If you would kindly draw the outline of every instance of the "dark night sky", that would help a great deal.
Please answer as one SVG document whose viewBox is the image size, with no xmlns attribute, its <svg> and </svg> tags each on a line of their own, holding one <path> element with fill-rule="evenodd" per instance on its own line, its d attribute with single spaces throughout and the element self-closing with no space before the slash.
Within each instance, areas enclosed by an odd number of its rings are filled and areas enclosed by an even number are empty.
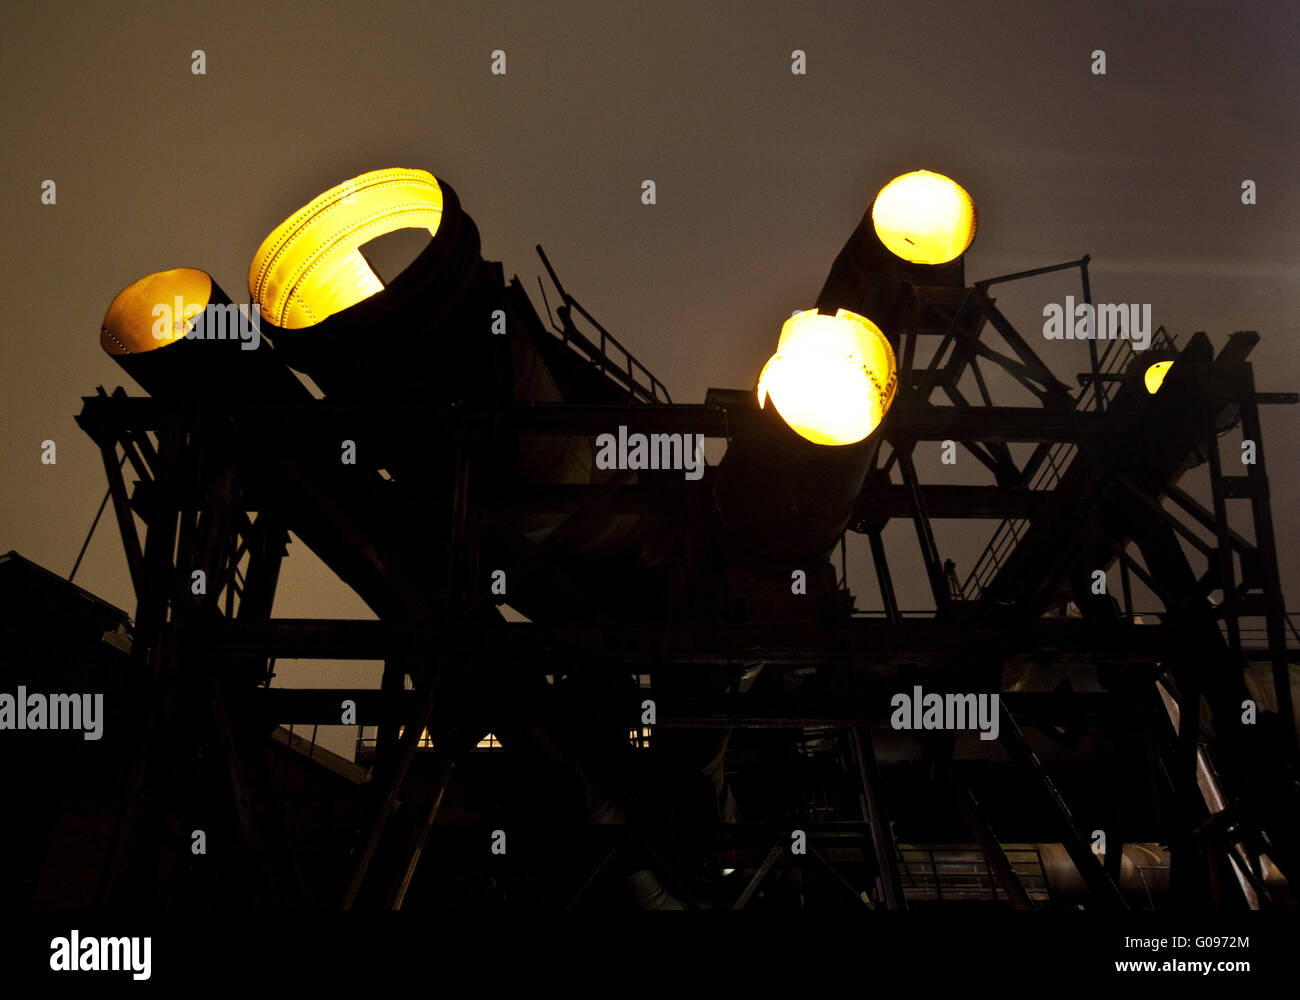
<svg viewBox="0 0 1300 1000">
<path fill-rule="evenodd" d="M 689 2 L 647 4 L 214 4 L 7 5 L 0 16 L 2 296 L 7 310 L 0 370 L 0 543 L 66 575 L 105 488 L 98 454 L 72 418 L 97 384 L 140 392 L 97 347 L 98 325 L 113 294 L 138 276 L 174 266 L 204 267 L 238 301 L 247 301 L 247 264 L 262 238 L 288 214 L 337 181 L 380 166 L 421 166 L 450 181 L 482 233 L 484 252 L 535 290 L 540 241 L 569 289 L 669 387 L 676 402 L 700 402 L 708 386 L 751 386 L 790 310 L 810 306 L 832 261 L 880 184 L 921 165 L 954 176 L 980 205 L 980 233 L 966 260 L 968 280 L 1090 255 L 1096 300 L 1152 303 L 1155 320 L 1181 337 L 1205 329 L 1217 348 L 1238 328 L 1262 333 L 1253 360 L 1262 390 L 1300 390 L 1294 322 L 1300 289 L 1300 195 L 1294 182 L 1300 153 L 1300 9 L 1291 3 L 728 4 Z M 1268 408 L 1263 419 L 1284 584 L 1300 602 L 1297 408 Z M 295 543 L 277 614 L 364 616 L 365 610 Z M 1041 308 L 1078 286 L 1045 278 L 999 300 L 1058 376 L 1073 384 L 1087 353 L 1041 339 Z M 104 520 L 76 582 L 130 611 L 135 608 L 115 527 Z M 910 525 L 896 521 L 888 537 L 903 606 L 924 607 L 928 599 Z M 939 530 L 940 547 L 966 570 L 995 523 L 950 523 Z M 865 562 L 855 559 L 849 575 L 862 607 L 876 600 Z M 489 73 L 491 50 L 507 51 L 508 75 Z M 659 204 L 641 205 L 640 182 L 655 179 Z M 41 465 L 41 441 L 57 441 L 58 465 Z M 1240 183 L 1257 181 L 1258 205 L 1241 205 Z M 807 51 L 807 76 L 789 72 L 794 48 Z M 1090 73 L 1090 52 L 1105 49 L 1107 75 Z M 57 205 L 41 205 L 41 182 L 57 181 Z M 207 75 L 192 75 L 190 52 L 206 50 Z M 984 482 L 969 459 L 956 478 Z"/>
</svg>

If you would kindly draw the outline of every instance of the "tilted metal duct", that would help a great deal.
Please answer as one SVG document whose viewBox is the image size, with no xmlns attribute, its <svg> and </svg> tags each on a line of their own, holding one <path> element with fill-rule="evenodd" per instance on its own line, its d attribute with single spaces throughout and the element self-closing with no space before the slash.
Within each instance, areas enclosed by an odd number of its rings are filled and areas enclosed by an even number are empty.
<svg viewBox="0 0 1300 1000">
<path fill-rule="evenodd" d="M 371 401 L 404 398 L 442 403 L 552 402 L 597 402 L 564 398 L 553 365 L 576 359 L 568 352 L 547 362 L 536 341 L 547 336 L 528 305 L 506 291 L 499 265 L 482 260 L 478 230 L 449 184 L 420 169 L 392 168 L 359 175 L 325 192 L 276 227 L 255 254 L 249 272 L 250 293 L 268 319 L 267 332 L 292 366 L 310 377 L 333 400 Z M 522 484 L 589 485 L 608 478 L 595 468 L 591 438 L 551 436 L 494 441 L 486 450 L 498 466 L 477 462 L 477 477 L 505 476 L 500 492 Z M 357 428 L 368 460 L 427 498 L 449 494 L 455 436 L 427 426 L 389 424 Z M 431 237 L 423 251 L 385 286 L 364 257 L 364 244 L 399 229 L 427 229 Z M 637 518 L 604 517 L 564 547 L 608 554 L 637 547 Z M 532 544 L 539 544 L 562 519 L 555 515 L 521 516 L 515 524 Z"/>
<path fill-rule="evenodd" d="M 251 320 L 200 270 L 185 268 L 149 276 L 122 292 L 110 307 L 102 337 L 104 348 L 152 394 L 164 398 L 241 402 L 306 403 L 312 396 L 285 364 L 309 376 L 332 401 L 364 403 L 404 399 L 441 404 L 519 402 L 609 402 L 604 398 L 567 398 L 562 385 L 591 387 L 591 363 L 549 336 L 520 289 L 505 287 L 499 265 L 482 260 L 478 231 L 450 186 L 423 170 L 394 168 L 362 174 L 326 191 L 279 224 L 260 245 L 250 265 Z M 331 423 L 325 415 L 292 428 L 320 444 L 322 462 L 311 476 L 327 497 L 338 488 L 340 443 L 354 440 L 358 464 L 349 475 L 352 479 L 385 472 L 397 483 L 379 491 L 397 504 L 374 540 L 384 552 L 393 547 L 381 538 L 403 535 L 412 560 L 440 566 L 448 527 L 428 506 L 451 496 L 455 434 L 417 421 L 393 421 L 381 406 L 372 413 L 362 409 Z M 476 474 L 479 486 L 499 475 L 502 493 L 521 485 L 598 485 L 615 474 L 595 467 L 593 438 L 572 435 L 495 438 L 481 449 Z M 605 514 L 591 518 L 559 547 L 564 551 L 633 560 L 621 571 L 634 571 L 642 550 L 655 551 L 656 517 Z M 366 244 L 405 228 L 429 233 L 424 250 L 385 285 L 369 264 Z M 556 514 L 515 514 L 514 529 L 533 546 L 544 540 L 563 518 Z M 244 339 L 213 339 L 203 325 L 212 307 L 255 330 Z M 162 335 L 155 338 L 155 306 L 176 306 L 177 318 L 161 317 Z"/>
<path fill-rule="evenodd" d="M 776 353 L 764 368 L 756 389 L 761 410 L 757 418 L 737 426 L 718 473 L 714 494 L 717 513 L 736 541 L 751 554 L 775 560 L 822 560 L 851 521 L 872 454 L 868 438 L 882 422 L 898 388 L 895 346 L 912 306 L 907 285 L 964 285 L 963 255 L 975 236 L 976 212 L 970 196 L 956 182 L 927 170 L 901 175 L 881 189 L 836 260 L 817 300 L 817 309 L 795 313 L 784 325 Z"/>
<path fill-rule="evenodd" d="M 478 232 L 450 186 L 423 170 L 392 168 L 359 175 L 321 194 L 277 226 L 260 245 L 248 270 L 253 309 L 262 311 L 257 351 L 238 341 L 189 341 L 160 350 L 133 326 L 116 321 L 106 324 L 123 335 L 104 345 L 153 392 L 220 393 L 232 398 L 297 401 L 306 399 L 303 387 L 280 367 L 281 360 L 307 375 L 333 400 L 367 402 L 401 397 L 439 402 L 503 402 L 503 391 L 516 402 L 605 402 L 585 397 L 592 383 L 571 376 L 591 364 L 551 339 L 520 291 L 503 287 L 499 266 L 482 261 Z M 917 171 L 886 184 L 837 260 L 815 309 L 792 316 L 759 380 L 755 419 L 739 422 L 712 489 L 715 507 L 730 536 L 739 562 L 821 561 L 853 516 L 870 458 L 869 436 L 883 420 L 896 390 L 893 301 L 901 282 L 961 280 L 961 254 L 974 232 L 974 205 L 961 188 L 936 174 Z M 362 412 L 346 418 L 364 469 L 387 470 L 404 490 L 411 549 L 433 560 L 446 542 L 442 518 L 414 516 L 429 500 L 450 495 L 454 436 L 414 422 L 395 423 Z M 596 468 L 592 437 L 520 436 L 487 449 L 500 463 L 486 472 L 494 487 L 601 484 L 615 473 Z M 623 560 L 617 572 L 623 576 L 668 550 L 653 515 L 602 515 L 588 520 L 560 547 L 568 553 Z M 366 259 L 366 244 L 403 228 L 428 232 L 425 250 L 385 285 Z M 196 304 L 227 306 L 230 300 L 201 272 L 186 269 L 167 273 L 168 287 L 127 290 L 114 307 L 172 294 L 174 284 Z M 533 546 L 546 539 L 561 517 L 521 511 L 510 524 Z M 582 398 L 569 398 L 565 386 L 587 386 Z M 937 264 L 915 263 L 886 248 L 894 249 Z M 493 335 L 504 316 L 508 336 Z"/>
<path fill-rule="evenodd" d="M 838 446 L 815 444 L 800 436 L 782 418 L 773 405 L 757 410 L 750 420 L 735 425 L 726 453 L 718 469 L 713 494 L 718 517 L 735 540 L 754 558 L 813 562 L 824 558 L 848 525 L 869 464 L 872 445 L 867 441 Z"/>
<path fill-rule="evenodd" d="M 450 187 L 423 170 L 392 168 L 363 174 L 329 189 L 274 228 L 255 253 L 248 273 L 251 299 L 261 307 L 267 332 L 292 366 L 308 375 L 327 395 L 343 399 L 365 399 L 418 394 L 431 389 L 442 397 L 453 390 L 458 398 L 474 398 L 475 388 L 490 383 L 490 307 L 470 318 L 463 312 L 472 288 L 480 291 L 471 304 L 480 308 L 495 275 L 483 265 L 478 230 Z M 414 261 L 385 285 L 363 255 L 364 244 L 403 229 L 428 230 L 430 242 Z M 452 330 L 447 324 L 454 317 L 468 328 Z"/>
<path fill-rule="evenodd" d="M 256 351 L 237 340 L 180 339 L 160 346 L 142 338 L 143 307 L 179 290 L 182 335 L 187 304 L 226 306 L 230 301 L 205 274 L 187 269 L 151 277 L 108 312 L 105 348 L 153 394 L 173 398 L 192 395 L 303 403 L 311 396 L 284 365 L 308 375 L 330 399 L 370 404 L 396 397 L 439 402 L 611 402 L 573 372 L 593 367 L 547 334 L 524 296 L 503 287 L 499 265 L 482 260 L 478 231 L 449 186 L 423 171 L 394 169 L 363 174 L 318 196 L 275 228 L 255 254 L 248 275 L 252 303 L 262 314 Z M 822 562 L 854 514 L 877 431 L 896 394 L 896 293 L 905 282 L 961 282 L 961 241 L 955 257 L 930 265 L 893 257 L 874 228 L 868 241 L 855 236 L 840 255 L 816 306 L 789 319 L 756 387 L 759 404 L 735 432 L 712 491 L 716 510 L 732 539 L 732 563 L 761 566 Z M 428 559 L 445 524 L 434 515 L 421 517 L 409 494 L 447 496 L 455 472 L 441 427 L 376 425 L 362 407 L 355 418 L 365 467 L 391 469 L 408 505 L 392 524 L 382 524 L 365 504 L 358 536 L 332 540 L 328 523 L 293 521 L 289 524 L 383 616 L 404 614 L 382 587 L 368 586 L 339 551 L 358 541 L 387 560 L 406 541 L 417 562 Z M 606 568 L 594 585 L 641 606 L 639 558 L 655 528 L 650 515 L 614 515 L 586 523 L 565 549 Z M 599 485 L 614 473 L 596 468 L 591 437 L 517 437 L 509 462 L 523 485 Z M 669 732 L 657 737 L 656 758 L 672 776 L 707 782 L 708 820 L 732 818 L 724 786 L 726 734 Z M 407 267 L 385 284 L 366 259 L 365 244 L 403 228 L 427 231 L 429 243 Z M 587 782 L 588 820 L 620 820 L 636 789 L 612 779 Z M 678 906 L 653 874 L 635 867 L 623 874 L 642 906 Z M 533 606 L 511 580 L 510 603 L 539 618 L 575 610 L 556 586 Z M 325 497 L 345 490 L 336 454 L 332 462 L 308 462 L 303 472 Z M 510 524 L 534 546 L 549 536 L 559 517 L 516 512 Z M 435 563 L 394 583 L 393 590 L 413 589 L 432 604 L 442 582 Z M 567 759 L 586 779 L 600 750 L 580 726 Z M 528 737 L 547 739 L 567 727 L 540 713 Z M 894 214 L 888 233 L 905 248 L 911 236 Z M 319 437 L 329 421 L 315 414 L 302 433 Z M 498 313 L 506 318 L 507 337 L 492 330 Z M 822 572 L 819 587 L 833 592 L 834 577 Z"/>
<path fill-rule="evenodd" d="M 813 310 L 796 312 L 783 326 L 776 352 L 761 371 L 756 389 L 760 407 L 766 407 L 769 398 L 786 423 L 803 438 L 820 445 L 850 445 L 865 439 L 881 422 L 892 401 L 896 385 L 896 361 L 892 347 L 882 331 L 867 318 L 842 308 L 828 316 Z"/>
<path fill-rule="evenodd" d="M 813 310 L 795 313 L 783 326 L 776 352 L 764 368 L 755 387 L 758 407 L 733 424 L 728 449 L 714 477 L 712 496 L 715 512 L 728 537 L 729 591 L 739 617 L 760 616 L 764 622 L 817 621 L 845 614 L 827 556 L 855 516 L 880 427 L 898 390 L 895 347 L 908 310 L 905 286 L 912 284 L 964 284 L 962 256 L 974 235 L 975 207 L 966 192 L 946 178 L 924 172 L 896 179 L 879 194 L 835 262 Z M 791 570 L 805 571 L 805 597 L 790 602 Z"/>
<path fill-rule="evenodd" d="M 151 274 L 130 284 L 112 300 L 100 329 L 101 347 L 152 396 L 180 399 L 210 398 L 231 401 L 289 401 L 310 399 L 308 391 L 286 368 L 272 347 L 262 340 L 256 318 L 240 310 L 206 272 L 193 268 L 178 268 Z"/>
<path fill-rule="evenodd" d="M 278 226 L 262 243 L 250 264 L 249 289 L 271 323 L 282 329 L 298 329 L 314 325 L 384 290 L 384 285 L 362 253 L 361 247 L 371 240 L 401 228 L 425 228 L 432 239 L 443 232 L 442 246 L 448 244 L 447 231 L 455 226 L 459 213 L 452 195 L 451 225 L 443 228 L 444 192 L 437 180 L 426 171 L 397 168 L 371 172 L 345 182 L 323 193 Z"/>
<path fill-rule="evenodd" d="M 255 317 L 240 311 L 206 272 L 189 267 L 153 273 L 127 286 L 112 300 L 100 329 L 102 348 L 151 395 L 163 401 L 204 406 L 206 415 L 237 413 L 236 422 L 248 448 L 279 483 L 290 482 L 330 504 L 334 513 L 323 512 L 320 503 L 290 502 L 282 504 L 286 528 L 294 532 L 379 614 L 410 611 L 411 603 L 386 579 L 406 558 L 392 523 L 383 483 L 341 463 L 338 435 L 325 426 L 278 420 L 268 415 L 251 419 L 240 408 L 249 404 L 290 404 L 311 402 L 311 393 L 285 366 L 278 352 L 262 337 Z M 406 571 L 415 580 L 420 574 Z"/>
<path fill-rule="evenodd" d="M 922 170 L 894 179 L 880 191 L 837 257 L 816 302 L 819 310 L 849 309 L 876 322 L 896 346 L 899 329 L 907 320 L 904 310 L 911 307 L 904 285 L 964 288 L 964 254 L 976 233 L 976 209 L 970 195 L 948 178 Z M 907 252 L 909 247 L 925 248 L 923 252 L 904 258 L 895 250 Z"/>
</svg>

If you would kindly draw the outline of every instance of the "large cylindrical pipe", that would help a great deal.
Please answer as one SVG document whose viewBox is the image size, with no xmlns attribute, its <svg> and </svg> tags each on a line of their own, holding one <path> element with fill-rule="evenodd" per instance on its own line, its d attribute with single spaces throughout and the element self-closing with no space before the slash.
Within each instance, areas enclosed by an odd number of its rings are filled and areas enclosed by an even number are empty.
<svg viewBox="0 0 1300 1000">
<path fill-rule="evenodd" d="M 133 282 L 115 296 L 104 317 L 100 334 L 101 347 L 153 397 L 180 399 L 207 398 L 225 401 L 291 401 L 311 398 L 304 385 L 289 372 L 270 344 L 262 340 L 257 316 L 240 310 L 206 271 L 186 267 L 157 272 Z"/>
<path fill-rule="evenodd" d="M 866 441 L 837 446 L 813 443 L 795 432 L 771 403 L 755 411 L 752 419 L 735 425 L 728 448 L 716 474 L 713 497 L 719 518 L 735 542 L 753 557 L 801 563 L 823 559 L 848 525 L 870 460 L 870 444 Z"/>
<path fill-rule="evenodd" d="M 256 251 L 249 272 L 250 295 L 261 307 L 267 334 L 293 367 L 309 376 L 331 399 L 363 402 L 401 398 L 449 403 L 600 402 L 589 398 L 567 398 L 558 366 L 589 363 L 570 351 L 543 353 L 537 342 L 549 336 L 531 312 L 505 293 L 499 265 L 482 260 L 478 230 L 449 184 L 424 170 L 391 168 L 362 174 L 322 193 L 275 228 Z M 477 482 L 500 480 L 500 493 L 516 485 L 597 485 L 610 474 L 596 468 L 591 437 L 567 436 L 496 440 L 480 449 L 490 460 L 476 464 Z M 423 498 L 450 497 L 456 442 L 452 433 L 429 433 L 429 427 L 357 420 L 358 453 Z M 600 556 L 635 552 L 645 541 L 644 518 L 610 516 L 594 518 L 560 548 Z M 385 285 L 372 270 L 362 251 L 366 243 L 400 229 L 427 229 L 430 238 L 422 252 Z M 533 544 L 541 543 L 562 518 L 554 514 L 519 516 L 513 526 Z M 435 517 L 429 527 L 411 529 L 416 545 L 426 529 L 436 537 L 445 529 Z"/>
<path fill-rule="evenodd" d="M 1162 895 L 1169 890 L 1170 857 L 1168 847 L 1153 843 L 1123 844 L 1118 887 L 1124 894 L 1137 896 Z M 1084 898 L 1090 895 L 1087 884 L 1069 856 L 1065 847 L 1059 844 L 1036 844 L 1048 889 L 1054 898 Z"/>
<path fill-rule="evenodd" d="M 830 315 L 814 310 L 798 312 L 785 322 L 776 352 L 763 369 L 756 388 L 759 406 L 756 416 L 737 425 L 715 481 L 715 509 L 733 537 L 750 553 L 777 560 L 822 560 L 848 525 L 865 477 L 871 453 L 868 439 L 884 418 L 896 392 L 897 370 L 893 349 L 879 327 L 861 315 L 840 308 Z"/>
<path fill-rule="evenodd" d="M 492 384 L 489 291 L 494 275 L 483 266 L 477 229 L 449 185 L 423 170 L 392 168 L 370 172 L 336 185 L 290 216 L 270 233 L 254 255 L 249 272 L 250 296 L 260 305 L 268 334 L 293 367 L 307 374 L 329 396 L 344 400 L 417 395 L 429 390 L 456 398 L 479 398 Z M 385 285 L 362 254 L 364 244 L 402 229 L 428 230 L 430 242 L 412 262 Z M 481 308 L 480 324 L 464 314 L 466 304 Z"/>
<path fill-rule="evenodd" d="M 312 395 L 260 333 L 255 309 L 242 313 L 205 271 L 181 267 L 149 275 L 124 288 L 110 303 L 100 330 L 101 347 L 155 399 L 202 404 L 208 412 L 238 411 L 242 404 L 310 403 Z M 331 517 L 307 502 L 284 504 L 285 526 L 295 533 L 379 614 L 405 611 L 411 604 L 390 582 L 391 573 L 404 574 L 417 583 L 425 577 L 419 565 L 403 570 L 406 553 L 389 515 L 390 505 L 380 481 L 340 462 L 338 436 L 319 424 L 239 416 L 237 432 L 256 438 L 258 454 L 272 467 L 280 465 L 307 490 L 327 499 L 337 512 Z M 364 552 L 338 536 L 334 519 L 341 517 L 368 542 Z"/>
<path fill-rule="evenodd" d="M 871 459 L 868 437 L 879 427 L 895 395 L 897 376 L 895 349 L 906 318 L 904 285 L 963 285 L 962 256 L 975 236 L 975 203 L 960 185 L 939 174 L 919 170 L 896 178 L 881 189 L 834 263 L 813 310 L 797 313 L 784 325 L 775 355 L 763 370 L 756 390 L 760 407 L 758 418 L 737 428 L 717 476 L 714 494 L 716 510 L 733 537 L 750 553 L 776 560 L 821 560 L 849 524 Z"/>
<path fill-rule="evenodd" d="M 907 302 L 900 293 L 905 285 L 964 287 L 964 255 L 977 233 L 977 212 L 972 198 L 960 185 L 945 176 L 921 169 L 895 178 L 881 189 L 835 260 L 816 303 L 822 311 L 844 308 L 873 319 L 896 345 Z"/>
</svg>

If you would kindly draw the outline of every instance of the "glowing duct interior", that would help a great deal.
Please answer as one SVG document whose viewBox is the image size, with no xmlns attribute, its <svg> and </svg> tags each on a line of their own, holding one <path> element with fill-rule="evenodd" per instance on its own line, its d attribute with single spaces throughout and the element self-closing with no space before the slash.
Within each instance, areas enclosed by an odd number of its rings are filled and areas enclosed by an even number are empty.
<svg viewBox="0 0 1300 1000">
<path fill-rule="evenodd" d="M 418 169 L 394 168 L 365 173 L 326 191 L 278 226 L 261 244 L 250 265 L 249 286 L 252 301 L 260 304 L 262 316 L 280 328 L 297 329 L 310 326 L 377 293 L 384 287 L 358 249 L 365 243 L 400 229 L 427 229 L 431 236 L 437 232 L 443 209 L 443 192 L 432 174 Z"/>
<path fill-rule="evenodd" d="M 776 352 L 761 371 L 757 388 L 759 406 L 764 406 L 769 395 L 782 419 L 806 440 L 823 445 L 848 445 L 862 440 L 879 425 L 894 396 L 897 378 L 896 357 L 886 337 L 870 320 L 841 308 L 833 317 L 810 309 L 797 313 L 784 323 Z"/>
<path fill-rule="evenodd" d="M 943 175 L 923 169 L 894 178 L 879 192 L 872 207 L 872 220 L 877 235 L 886 248 L 899 257 L 911 263 L 931 265 L 946 263 L 960 256 L 970 245 L 976 233 L 976 210 L 970 195 L 957 183 Z"/>
<path fill-rule="evenodd" d="M 1144 384 L 1149 394 L 1155 394 L 1161 386 L 1168 371 L 1174 362 L 1169 360 L 1154 363 L 1147 368 L 1144 374 Z"/>
<path fill-rule="evenodd" d="M 115 356 L 145 353 L 184 338 L 187 331 L 194 328 L 193 318 L 204 311 L 212 293 L 212 279 L 205 271 L 192 268 L 180 268 L 155 273 L 140 279 L 123 289 L 111 302 L 101 326 L 101 345 L 106 352 Z"/>
</svg>

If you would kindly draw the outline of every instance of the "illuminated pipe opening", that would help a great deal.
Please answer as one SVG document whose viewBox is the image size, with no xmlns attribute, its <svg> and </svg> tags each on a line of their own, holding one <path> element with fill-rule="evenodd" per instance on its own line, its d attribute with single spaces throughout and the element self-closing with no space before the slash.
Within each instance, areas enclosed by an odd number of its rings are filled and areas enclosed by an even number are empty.
<svg viewBox="0 0 1300 1000">
<path fill-rule="evenodd" d="M 193 268 L 178 268 L 151 274 L 130 284 L 113 299 L 103 320 L 100 337 L 101 345 L 108 354 L 116 357 L 143 354 L 169 345 L 195 331 L 195 319 L 212 302 L 214 283 L 206 272 Z"/>
<path fill-rule="evenodd" d="M 798 312 L 784 323 L 775 355 L 768 361 L 758 379 L 757 394 L 760 409 L 769 399 L 788 426 L 805 439 L 816 444 L 837 446 L 853 444 L 864 439 L 880 424 L 893 399 L 898 382 L 895 354 L 887 338 L 873 322 L 855 313 L 840 308 L 833 317 L 810 310 Z"/>
<path fill-rule="evenodd" d="M 262 400 L 280 401 L 310 398 L 310 394 L 285 366 L 282 359 L 261 336 L 261 325 L 256 316 L 239 309 L 206 271 L 189 267 L 160 271 L 136 280 L 116 295 L 107 309 L 100 330 L 100 346 L 121 368 L 154 397 L 178 399 L 200 398 L 219 403 Z"/>
<path fill-rule="evenodd" d="M 270 344 L 250 335 L 254 327 L 209 274 L 196 268 L 180 268 L 153 273 L 128 285 L 111 301 L 101 326 L 100 344 L 119 366 L 155 398 L 185 405 L 200 401 L 209 414 L 248 403 L 304 403 L 313 398 Z M 398 537 L 391 510 L 374 506 L 367 488 L 339 462 L 338 438 L 327 430 L 318 432 L 296 421 L 285 422 L 252 412 L 216 435 L 218 451 L 231 446 L 227 432 L 258 440 L 258 448 L 283 455 L 285 468 L 292 469 L 291 479 L 310 485 L 301 502 L 285 505 L 285 524 L 380 615 L 409 614 L 411 605 L 374 562 L 422 580 L 425 560 L 409 570 L 403 560 L 412 547 L 408 536 Z M 340 538 L 336 518 L 367 540 L 364 553 Z M 326 517 L 308 500 L 312 494 L 329 497 L 334 511 Z"/>
<path fill-rule="evenodd" d="M 925 170 L 919 170 L 894 178 L 879 191 L 871 209 L 871 217 L 875 231 L 882 244 L 897 257 L 914 264 L 935 265 L 947 263 L 962 255 L 973 242 L 977 226 L 976 208 L 971 197 L 958 183 L 943 175 Z"/>
<path fill-rule="evenodd" d="M 1161 360 L 1148 366 L 1143 375 L 1143 382 L 1147 392 L 1153 395 L 1157 393 L 1164 381 L 1169 370 L 1173 364 L 1173 360 Z"/>
<path fill-rule="evenodd" d="M 260 307 L 264 333 L 290 367 L 310 377 L 326 396 L 353 399 L 418 395 L 484 395 L 495 382 L 492 376 L 492 342 L 457 335 L 475 312 L 485 316 L 499 296 L 500 269 L 482 262 L 477 227 L 462 209 L 452 187 L 423 169 L 391 168 L 368 172 L 331 188 L 294 213 L 266 237 L 254 256 L 249 269 L 250 300 Z M 410 235 L 423 239 L 423 249 L 394 273 L 385 262 L 395 244 L 409 245 Z M 384 268 L 385 282 L 374 268 Z"/>
<path fill-rule="evenodd" d="M 269 234 L 253 257 L 249 272 L 249 292 L 268 322 L 279 328 L 294 330 L 312 326 L 382 291 L 384 286 L 359 249 L 366 243 L 401 229 L 426 229 L 432 238 L 438 232 L 444 208 L 443 190 L 436 178 L 424 169 L 391 168 L 365 173 L 333 187 L 290 216 Z"/>
</svg>

